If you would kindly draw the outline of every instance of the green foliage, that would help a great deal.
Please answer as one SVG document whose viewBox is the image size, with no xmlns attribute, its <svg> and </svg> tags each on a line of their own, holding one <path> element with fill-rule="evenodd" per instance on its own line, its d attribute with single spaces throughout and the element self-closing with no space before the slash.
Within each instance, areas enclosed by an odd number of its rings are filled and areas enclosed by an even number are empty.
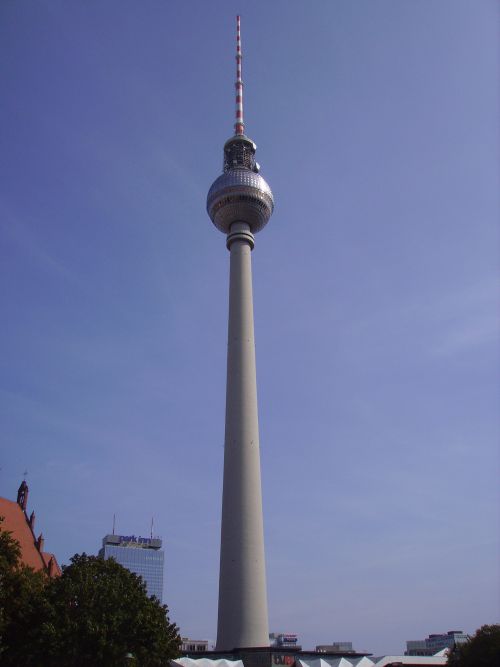
<svg viewBox="0 0 500 667">
<path fill-rule="evenodd" d="M 3 530 L 1 526 L 4 520 L 4 517 L 0 517 L 0 575 L 10 569 L 14 568 L 18 565 L 20 557 L 20 548 L 19 544 L 12 536 L 11 531 Z"/>
<path fill-rule="evenodd" d="M 476 631 L 475 635 L 466 643 L 457 645 L 453 651 L 451 651 L 448 657 L 448 665 L 455 667 L 498 667 L 500 664 L 500 625 L 484 625 Z"/>
<path fill-rule="evenodd" d="M 134 656 L 133 664 L 142 667 L 161 667 L 179 655 L 180 640 L 177 627 L 168 620 L 168 608 L 146 594 L 146 587 L 141 578 L 125 569 L 112 559 L 106 560 L 84 554 L 74 556 L 59 578 L 51 579 L 20 564 L 20 547 L 8 531 L 2 531 L 0 526 L 0 665 L 7 667 L 20 664 L 24 667 L 116 667 L 124 665 L 127 653 Z"/>
<path fill-rule="evenodd" d="M 70 566 L 64 568 L 63 575 L 51 583 L 48 593 L 51 607 L 53 611 L 49 622 L 45 622 L 43 642 L 46 667 L 75 667 L 91 665 L 123 665 L 125 654 L 132 653 L 138 665 L 155 667 L 168 664 L 169 659 L 178 656 L 179 638 L 176 625 L 170 623 L 167 615 L 168 609 L 156 600 L 147 596 L 145 585 L 139 577 L 124 568 L 112 559 L 107 560 L 83 554 L 72 557 Z"/>
<path fill-rule="evenodd" d="M 0 663 L 4 666 L 25 664 L 27 666 L 32 663 L 24 661 L 26 643 L 32 634 L 37 620 L 42 617 L 46 606 L 45 593 L 46 576 L 23 565 L 20 560 L 21 552 L 19 544 L 12 536 L 10 531 L 2 530 L 1 525 L 2 520 L 0 516 Z"/>
</svg>

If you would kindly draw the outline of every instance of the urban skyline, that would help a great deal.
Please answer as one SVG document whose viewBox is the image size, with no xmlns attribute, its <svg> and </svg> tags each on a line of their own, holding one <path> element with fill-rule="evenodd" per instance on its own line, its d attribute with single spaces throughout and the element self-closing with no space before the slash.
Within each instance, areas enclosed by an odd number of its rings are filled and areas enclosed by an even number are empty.
<svg viewBox="0 0 500 667">
<path fill-rule="evenodd" d="M 304 647 L 345 639 L 376 653 L 401 652 L 407 640 L 454 627 L 469 632 L 497 617 L 496 556 L 497 355 L 495 310 L 497 271 L 497 8 L 493 2 L 319 2 L 309 9 L 293 2 L 237 7 L 234 3 L 170 5 L 166 3 L 34 4 L 30 14 L 15 3 L 2 4 L 0 52 L 8 66 L 1 74 L 6 100 L 1 113 L 5 139 L 1 190 L 3 346 L 1 495 L 13 499 L 25 468 L 50 547 L 63 565 L 74 552 L 94 553 L 99 539 L 110 530 L 114 512 L 127 533 L 147 534 L 151 514 L 166 549 L 167 603 L 184 636 L 215 638 L 225 376 L 227 252 L 208 222 L 204 208 L 206 188 L 220 168 L 219 151 L 232 120 L 234 14 L 241 8 L 245 32 L 246 107 L 266 177 L 280 197 L 272 223 L 262 233 L 253 259 L 259 405 L 270 627 L 298 633 Z"/>
</svg>

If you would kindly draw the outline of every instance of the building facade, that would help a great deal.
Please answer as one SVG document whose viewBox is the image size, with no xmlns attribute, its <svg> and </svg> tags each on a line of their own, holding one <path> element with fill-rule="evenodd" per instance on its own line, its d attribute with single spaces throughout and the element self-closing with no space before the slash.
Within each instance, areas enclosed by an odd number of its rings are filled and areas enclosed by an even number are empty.
<svg viewBox="0 0 500 667">
<path fill-rule="evenodd" d="M 208 651 L 208 646 L 209 644 L 208 640 L 197 640 L 185 637 L 181 637 L 181 649 L 182 653 L 204 653 Z"/>
<path fill-rule="evenodd" d="M 425 639 L 420 640 L 408 640 L 406 643 L 406 648 L 405 655 L 412 656 L 424 656 L 429 654 L 426 644 Z"/>
<path fill-rule="evenodd" d="M 121 565 L 137 575 L 141 576 L 146 585 L 148 595 L 156 597 L 162 603 L 163 591 L 164 554 L 162 548 L 162 540 L 158 538 L 146 538 L 133 536 L 112 535 L 103 537 L 102 547 L 99 552 L 99 556 L 105 559 L 112 557 Z"/>
<path fill-rule="evenodd" d="M 301 646 L 298 642 L 298 638 L 297 634 L 289 633 L 269 633 L 270 646 L 276 648 L 284 648 L 293 649 L 299 651 L 301 650 Z"/>
<path fill-rule="evenodd" d="M 352 642 L 332 642 L 332 644 L 326 645 L 317 645 L 315 650 L 319 653 L 354 653 Z"/>
<path fill-rule="evenodd" d="M 467 642 L 470 637 L 462 631 L 451 630 L 446 633 L 438 634 L 430 634 L 425 640 L 410 640 L 406 642 L 407 647 L 404 655 L 413 656 L 432 656 L 444 649 L 453 649 L 455 645 Z"/>
<path fill-rule="evenodd" d="M 22 481 L 18 491 L 16 502 L 0 497 L 0 517 L 4 518 L 0 525 L 0 530 L 10 532 L 12 536 L 19 544 L 21 551 L 21 562 L 25 565 L 32 568 L 36 571 L 43 571 L 50 577 L 60 576 L 61 570 L 54 554 L 44 551 L 44 545 L 45 541 L 42 532 L 36 537 L 35 530 L 35 523 L 36 519 L 34 510 L 28 517 L 27 508 L 29 490 L 26 481 Z"/>
</svg>

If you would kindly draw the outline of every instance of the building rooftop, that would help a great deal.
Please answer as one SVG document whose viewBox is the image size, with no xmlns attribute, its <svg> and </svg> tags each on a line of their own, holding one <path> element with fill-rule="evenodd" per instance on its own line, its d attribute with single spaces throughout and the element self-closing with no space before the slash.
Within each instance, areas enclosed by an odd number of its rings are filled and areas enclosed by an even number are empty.
<svg viewBox="0 0 500 667">
<path fill-rule="evenodd" d="M 152 537 L 148 538 L 132 535 L 121 535 L 109 534 L 104 537 L 102 542 L 103 546 L 110 545 L 135 548 L 158 549 L 162 548 L 162 540 L 158 537 Z"/>
<path fill-rule="evenodd" d="M 5 498 L 0 498 L 0 516 L 4 519 L 1 525 L 2 530 L 10 531 L 14 539 L 18 541 L 21 549 L 21 561 L 27 566 L 37 571 L 43 570 L 50 576 L 60 576 L 61 570 L 54 554 L 44 551 L 44 539 L 42 533 L 37 538 L 34 531 L 35 525 L 35 515 L 33 511 L 29 518 L 26 512 L 27 505 L 28 487 L 24 481 L 19 488 L 17 503 Z"/>
</svg>

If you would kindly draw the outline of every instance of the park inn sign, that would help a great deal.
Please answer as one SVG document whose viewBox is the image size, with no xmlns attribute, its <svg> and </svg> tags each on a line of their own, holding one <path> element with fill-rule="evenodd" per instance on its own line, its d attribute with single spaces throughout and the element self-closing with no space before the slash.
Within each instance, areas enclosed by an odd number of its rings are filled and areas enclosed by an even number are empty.
<svg viewBox="0 0 500 667">
<path fill-rule="evenodd" d="M 133 535 L 129 536 L 123 536 L 119 535 L 121 536 L 116 536 L 119 538 L 120 544 L 125 544 L 129 545 L 134 544 L 150 546 L 152 541 L 152 538 L 137 537 Z"/>
<path fill-rule="evenodd" d="M 103 544 L 114 545 L 124 547 L 148 548 L 155 549 L 160 549 L 162 545 L 162 542 L 160 538 L 149 538 L 132 535 L 113 535 L 106 535 L 103 541 Z"/>
</svg>

